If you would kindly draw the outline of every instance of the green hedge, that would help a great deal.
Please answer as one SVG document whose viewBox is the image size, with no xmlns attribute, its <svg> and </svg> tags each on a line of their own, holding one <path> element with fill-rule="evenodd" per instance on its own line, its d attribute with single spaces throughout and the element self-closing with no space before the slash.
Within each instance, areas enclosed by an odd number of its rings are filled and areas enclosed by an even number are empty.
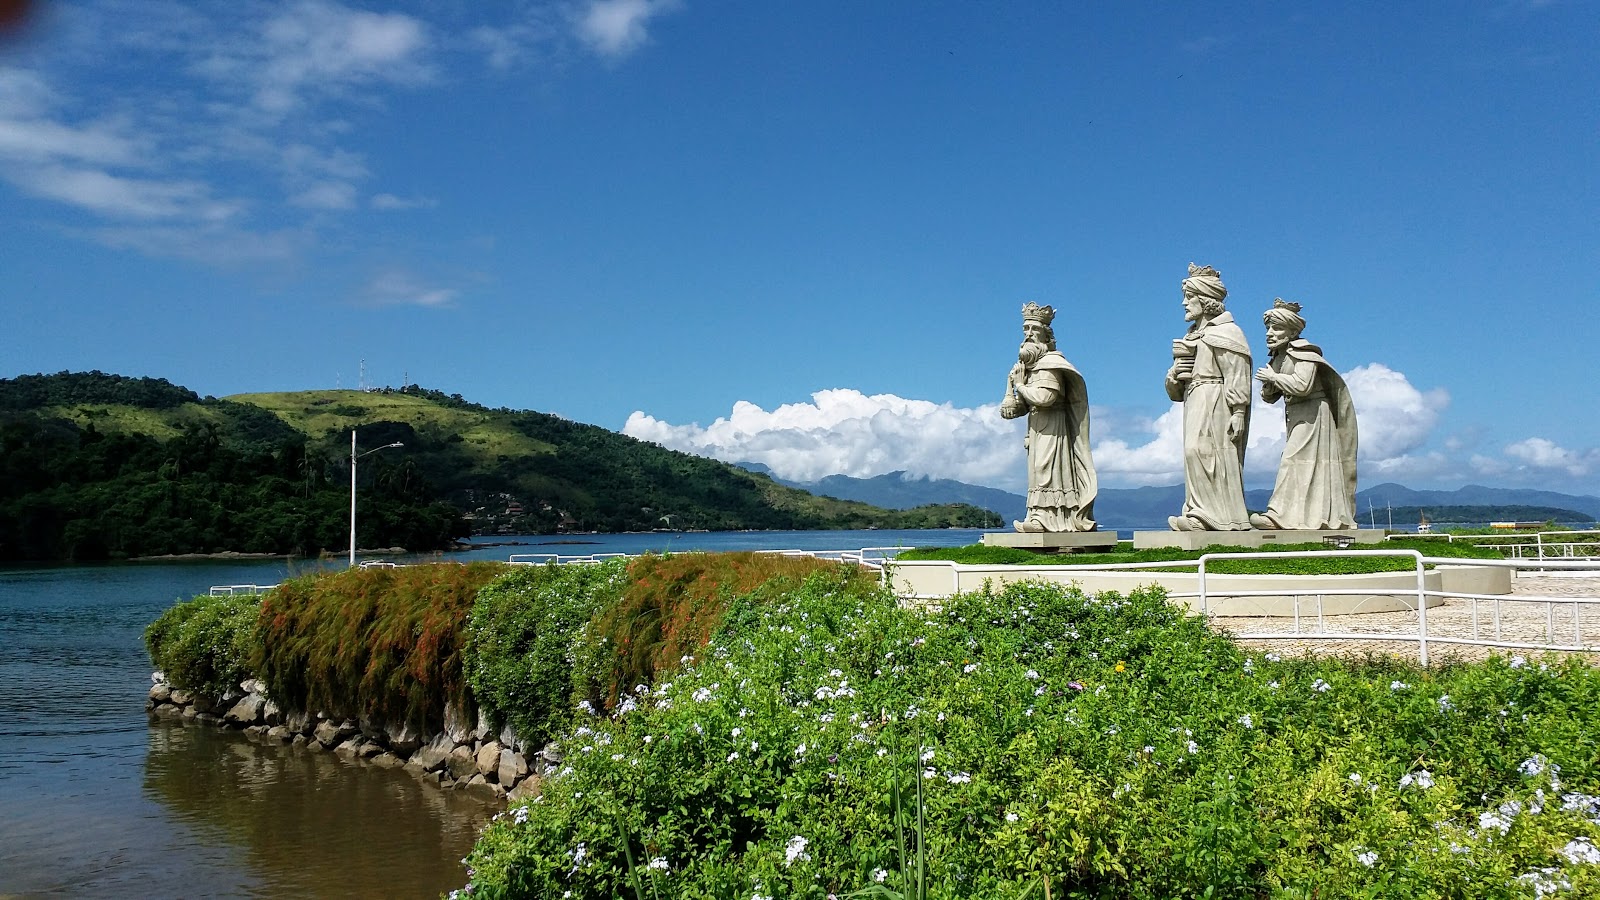
<svg viewBox="0 0 1600 900">
<path fill-rule="evenodd" d="M 174 687 L 218 696 L 238 689 L 240 682 L 252 676 L 250 663 L 260 605 L 258 597 L 202 595 L 172 606 L 147 627 L 144 633 L 145 646 L 154 667 L 163 672 Z"/>
<path fill-rule="evenodd" d="M 1570 884 L 1573 897 L 1600 893 L 1600 866 L 1570 862 L 1600 836 L 1600 673 L 1579 661 L 1546 664 L 1515 659 L 1423 669 L 1392 661 L 1286 660 L 1246 652 L 1171 606 L 1158 590 L 1092 598 L 1059 586 L 1030 583 L 950 599 L 942 610 L 902 609 L 887 593 L 817 577 L 776 602 L 740 610 L 698 658 L 615 719 L 589 719 L 564 737 L 565 765 L 534 802 L 516 806 L 487 829 L 468 860 L 473 897 L 816 898 L 830 897 L 1532 897 L 1531 878 Z"/>
<path fill-rule="evenodd" d="M 914 548 L 898 554 L 900 560 L 938 560 L 977 565 L 1101 565 L 1196 560 L 1204 554 L 1223 552 L 1322 551 L 1328 548 L 1320 542 L 1259 548 L 1234 547 L 1220 544 L 1194 551 L 1172 548 L 1129 549 L 1113 553 L 1040 554 L 1017 548 L 996 547 L 980 544 L 949 548 L 942 547 Z M 1313 558 L 1224 560 L 1208 563 L 1208 571 L 1229 574 L 1350 574 L 1411 570 L 1415 563 L 1404 557 L 1357 557 L 1329 555 Z M 1351 549 L 1417 550 L 1427 557 L 1458 559 L 1503 559 L 1503 555 L 1495 550 L 1458 543 L 1423 541 L 1391 541 L 1372 547 L 1356 547 Z M 1191 566 L 1173 571 L 1194 571 Z"/>
</svg>

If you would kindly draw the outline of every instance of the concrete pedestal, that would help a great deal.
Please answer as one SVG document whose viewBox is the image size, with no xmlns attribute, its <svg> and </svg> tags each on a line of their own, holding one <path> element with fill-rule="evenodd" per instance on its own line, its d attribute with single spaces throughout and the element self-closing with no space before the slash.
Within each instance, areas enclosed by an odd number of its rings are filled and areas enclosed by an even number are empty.
<svg viewBox="0 0 1600 900">
<path fill-rule="evenodd" d="M 1382 543 L 1387 532 L 1381 529 L 1344 529 L 1340 530 L 1256 530 L 1234 531 L 1136 531 L 1133 535 L 1134 549 L 1159 548 L 1178 548 L 1186 550 L 1199 550 L 1214 545 L 1260 550 L 1270 550 L 1276 546 L 1296 544 L 1319 543 L 1332 547 L 1346 546 L 1369 549 Z"/>
<path fill-rule="evenodd" d="M 989 533 L 983 534 L 981 540 L 984 545 L 1018 548 L 1040 553 L 1085 552 L 1110 552 L 1116 550 L 1117 538 L 1115 531 L 1096 531 L 1090 532 L 1027 533 L 1017 532 Z"/>
</svg>

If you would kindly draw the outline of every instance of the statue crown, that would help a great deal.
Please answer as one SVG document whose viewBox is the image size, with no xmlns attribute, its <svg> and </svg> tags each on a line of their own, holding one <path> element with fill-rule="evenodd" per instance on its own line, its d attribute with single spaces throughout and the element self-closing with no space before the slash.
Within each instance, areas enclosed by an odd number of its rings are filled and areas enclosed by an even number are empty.
<svg viewBox="0 0 1600 900">
<path fill-rule="evenodd" d="M 1302 308 L 1301 304 L 1297 302 L 1289 302 L 1285 301 L 1281 298 L 1275 298 L 1273 305 L 1275 309 L 1286 309 L 1290 312 L 1297 314 L 1301 312 Z"/>
<path fill-rule="evenodd" d="M 1030 301 L 1021 309 L 1025 321 L 1036 321 L 1046 326 L 1050 326 L 1052 322 L 1056 312 L 1051 306 L 1040 307 L 1037 303 Z"/>
<path fill-rule="evenodd" d="M 1189 277 L 1202 276 L 1207 276 L 1220 278 L 1220 272 L 1210 265 L 1199 266 L 1191 261 L 1188 266 L 1188 271 Z"/>
</svg>

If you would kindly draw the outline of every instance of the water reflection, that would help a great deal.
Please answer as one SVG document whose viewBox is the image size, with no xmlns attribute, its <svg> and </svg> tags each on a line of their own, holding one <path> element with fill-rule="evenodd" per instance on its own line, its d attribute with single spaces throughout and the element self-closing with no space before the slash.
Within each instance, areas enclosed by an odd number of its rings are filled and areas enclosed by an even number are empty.
<svg viewBox="0 0 1600 900">
<path fill-rule="evenodd" d="M 144 782 L 145 794 L 165 806 L 173 817 L 200 830 L 213 832 L 240 849 L 251 876 L 245 892 L 254 897 L 434 897 L 466 881 L 459 859 L 467 854 L 479 830 L 500 805 L 478 795 L 423 785 L 402 770 L 388 770 L 287 746 L 257 743 L 238 733 L 197 726 L 157 723 L 150 727 Z"/>
</svg>

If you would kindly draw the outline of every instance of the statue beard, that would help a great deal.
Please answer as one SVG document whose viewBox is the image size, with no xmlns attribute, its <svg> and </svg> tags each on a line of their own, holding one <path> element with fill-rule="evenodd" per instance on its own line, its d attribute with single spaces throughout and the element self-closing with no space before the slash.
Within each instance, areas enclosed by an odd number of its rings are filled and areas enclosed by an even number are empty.
<svg viewBox="0 0 1600 900">
<path fill-rule="evenodd" d="M 1024 342 L 1019 349 L 1019 360 L 1027 367 L 1031 367 L 1041 359 L 1048 350 L 1046 344 L 1035 342 Z"/>
</svg>

